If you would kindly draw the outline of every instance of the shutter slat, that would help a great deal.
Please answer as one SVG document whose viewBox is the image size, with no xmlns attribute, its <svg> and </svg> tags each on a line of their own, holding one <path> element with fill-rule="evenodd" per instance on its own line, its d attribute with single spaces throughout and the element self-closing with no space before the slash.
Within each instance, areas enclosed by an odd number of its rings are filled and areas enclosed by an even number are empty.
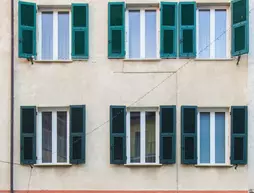
<svg viewBox="0 0 254 193">
<path fill-rule="evenodd" d="M 113 164 L 125 164 L 126 162 L 126 107 L 124 106 L 110 106 L 110 163 Z"/>
<path fill-rule="evenodd" d="M 238 56 L 249 53 L 249 1 L 247 0 L 234 0 L 232 1 L 231 2 L 231 7 L 232 19 L 231 17 L 232 23 L 232 45 L 231 52 L 232 56 Z"/>
<path fill-rule="evenodd" d="M 88 4 L 72 4 L 72 58 L 75 59 L 88 59 L 89 55 L 89 8 Z"/>
<path fill-rule="evenodd" d="M 84 105 L 73 105 L 71 106 L 70 107 L 70 163 L 75 164 L 80 164 L 85 163 L 86 137 L 86 106 Z"/>
<path fill-rule="evenodd" d="M 36 107 L 34 106 L 21 106 L 20 113 L 20 128 L 21 126 L 20 133 L 20 143 L 21 141 L 20 148 L 21 148 L 20 152 L 20 160 L 21 164 L 35 164 L 36 162 Z"/>
<path fill-rule="evenodd" d="M 231 164 L 247 164 L 247 148 L 248 130 L 248 115 L 247 106 L 232 106 L 231 109 Z"/>
<path fill-rule="evenodd" d="M 161 106 L 160 109 L 160 163 L 165 164 L 174 164 L 175 162 L 176 142 L 176 106 Z"/>
<path fill-rule="evenodd" d="M 124 58 L 125 56 L 125 3 L 123 2 L 109 2 L 108 5 L 108 58 Z"/>
<path fill-rule="evenodd" d="M 29 58 L 33 56 L 36 56 L 36 5 L 35 3 L 25 2 L 19 1 L 19 16 L 18 18 L 19 22 L 18 26 L 19 32 L 19 41 L 18 39 L 19 45 L 19 58 Z"/>
<path fill-rule="evenodd" d="M 179 18 L 180 26 L 180 37 L 179 44 L 180 42 L 179 50 L 180 48 L 179 54 L 180 52 L 180 57 L 185 58 L 197 57 L 196 56 L 196 3 L 194 2 L 181 2 L 179 3 L 180 15 L 180 20 Z"/>
<path fill-rule="evenodd" d="M 181 109 L 181 160 L 182 164 L 196 164 L 197 162 L 197 107 L 195 106 L 182 106 Z"/>
<path fill-rule="evenodd" d="M 160 50 L 160 54 L 161 58 L 176 58 L 177 54 L 176 55 L 177 35 L 177 3 L 165 2 L 161 2 L 161 11 L 160 15 L 161 19 L 161 24 L 160 28 L 161 38 L 160 44 L 161 42 Z"/>
</svg>

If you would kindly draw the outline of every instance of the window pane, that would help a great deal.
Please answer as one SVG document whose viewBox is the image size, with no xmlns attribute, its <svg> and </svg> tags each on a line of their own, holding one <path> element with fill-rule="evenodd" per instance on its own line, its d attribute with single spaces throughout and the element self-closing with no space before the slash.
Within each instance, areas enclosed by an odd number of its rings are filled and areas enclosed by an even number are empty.
<svg viewBox="0 0 254 193">
<path fill-rule="evenodd" d="M 63 60 L 69 59 L 69 14 L 70 13 L 62 12 L 58 14 L 58 59 Z"/>
<path fill-rule="evenodd" d="M 210 163 L 210 113 L 200 113 L 200 163 Z"/>
<path fill-rule="evenodd" d="M 140 58 L 140 11 L 129 11 L 129 58 Z"/>
<path fill-rule="evenodd" d="M 151 163 L 155 163 L 156 161 L 155 151 L 156 143 L 156 113 L 154 112 L 146 112 L 146 132 L 145 145 L 146 153 L 145 151 L 145 156 L 146 162 Z"/>
<path fill-rule="evenodd" d="M 226 58 L 226 19 L 227 21 L 226 14 L 226 10 L 216 10 L 215 13 L 215 40 L 216 38 L 215 45 L 215 58 Z"/>
<path fill-rule="evenodd" d="M 145 11 L 145 57 L 148 58 L 156 58 L 156 29 L 157 31 L 156 24 L 156 11 Z"/>
<path fill-rule="evenodd" d="M 215 162 L 218 163 L 225 163 L 225 113 L 221 112 L 223 113 L 216 112 L 218 113 L 215 113 Z"/>
<path fill-rule="evenodd" d="M 57 112 L 57 162 L 67 162 L 67 112 Z"/>
<path fill-rule="evenodd" d="M 210 11 L 208 10 L 199 10 L 199 38 L 199 48 L 198 53 L 200 58 L 209 58 L 210 56 L 210 45 L 209 47 L 210 41 Z"/>
<path fill-rule="evenodd" d="M 42 115 L 42 163 L 51 163 L 52 161 L 52 113 L 50 112 L 43 112 Z"/>
<path fill-rule="evenodd" d="M 53 13 L 51 12 L 52 13 L 47 12 L 43 12 L 42 15 L 42 51 L 41 58 L 44 60 L 52 60 L 53 58 Z"/>
<path fill-rule="evenodd" d="M 129 160 L 133 163 L 140 162 L 140 112 L 131 112 L 130 115 L 130 124 L 131 140 L 130 138 L 131 144 L 131 160 Z"/>
</svg>

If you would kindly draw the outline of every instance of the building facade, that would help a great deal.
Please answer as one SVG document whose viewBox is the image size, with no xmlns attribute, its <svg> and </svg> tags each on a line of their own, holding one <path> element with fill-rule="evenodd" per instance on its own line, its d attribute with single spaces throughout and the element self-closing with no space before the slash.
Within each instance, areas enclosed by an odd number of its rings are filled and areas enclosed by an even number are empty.
<svg viewBox="0 0 254 193">
<path fill-rule="evenodd" d="M 251 66 L 251 58 L 248 58 L 249 44 L 248 34 L 249 14 L 249 2 L 245 0 L 232 1 L 215 0 L 160 2 L 152 0 L 131 0 L 112 2 L 97 0 L 86 1 L 68 0 L 24 0 L 15 3 L 14 11 L 15 41 L 14 52 L 15 75 L 14 138 L 14 188 L 16 192 L 26 191 L 69 192 L 111 191 L 124 192 L 148 191 L 153 192 L 248 192 L 251 179 L 248 169 L 252 157 L 247 155 L 247 138 L 254 135 L 247 135 L 252 123 L 247 123 L 248 105 L 248 86 L 251 81 L 247 68 Z M 9 104 L 10 72 L 10 31 L 2 29 L 10 26 L 10 3 L 6 1 L 2 8 L 2 19 L 1 41 L 2 45 L 0 54 L 3 62 L 1 73 L 3 99 L 1 103 L 4 108 L 0 112 L 3 131 L 0 136 L 2 147 L 1 159 L 8 163 L 1 162 L 0 190 L 9 191 L 11 182 L 5 176 L 10 176 L 9 165 L 10 149 L 5 147 L 9 147 L 10 109 Z"/>
</svg>

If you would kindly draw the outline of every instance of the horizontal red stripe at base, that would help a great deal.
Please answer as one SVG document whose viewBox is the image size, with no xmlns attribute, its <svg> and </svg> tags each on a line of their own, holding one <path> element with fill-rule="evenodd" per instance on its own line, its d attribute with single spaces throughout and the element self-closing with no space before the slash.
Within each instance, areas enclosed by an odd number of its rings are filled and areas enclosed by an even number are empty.
<svg viewBox="0 0 254 193">
<path fill-rule="evenodd" d="M 140 191 L 136 190 L 131 191 L 127 190 L 104 190 L 14 190 L 14 193 L 248 193 L 248 190 L 237 191 L 227 190 L 221 190 L 223 191 L 218 190 L 212 191 L 214 190 L 189 190 L 185 191 L 181 190 L 180 191 L 170 190 L 161 191 L 149 190 L 144 190 Z M 6 190 L 0 190 L 0 193 L 10 193 L 10 191 Z"/>
</svg>

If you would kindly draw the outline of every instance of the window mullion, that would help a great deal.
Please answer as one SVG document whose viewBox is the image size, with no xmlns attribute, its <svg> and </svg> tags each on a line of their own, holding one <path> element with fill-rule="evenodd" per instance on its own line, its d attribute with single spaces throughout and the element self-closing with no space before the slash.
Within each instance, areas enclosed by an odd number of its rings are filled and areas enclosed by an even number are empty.
<svg viewBox="0 0 254 193">
<path fill-rule="evenodd" d="M 37 49 L 37 53 L 38 51 L 37 56 L 37 60 L 41 60 L 42 50 L 42 14 L 40 11 L 38 14 L 37 23 L 38 21 L 38 26 L 39 28 L 37 34 L 38 32 L 38 37 L 37 42 L 38 40 Z"/>
<path fill-rule="evenodd" d="M 130 11 L 126 10 L 125 15 L 126 20 L 125 21 L 125 44 L 126 58 L 129 58 L 129 12 Z"/>
<path fill-rule="evenodd" d="M 197 57 L 198 59 L 200 54 L 199 51 L 200 53 L 199 46 L 200 48 L 199 43 L 199 9 L 197 9 L 196 12 L 196 44 L 197 48 L 196 46 L 197 53 Z M 198 134 L 199 136 L 199 133 Z"/>
<path fill-rule="evenodd" d="M 216 40 L 215 33 L 216 26 L 215 19 L 215 9 L 211 9 L 210 12 L 210 46 L 209 44 L 210 48 L 210 58 L 215 58 L 215 45 L 216 43 L 215 40 L 216 42 L 215 38 Z"/>
<path fill-rule="evenodd" d="M 197 156 L 198 154 L 197 159 L 198 157 L 197 162 L 199 165 L 200 163 L 200 137 L 201 139 L 200 134 L 200 113 L 198 113 L 197 118 Z"/>
<path fill-rule="evenodd" d="M 72 26 L 71 25 L 72 21 L 71 12 L 67 12 L 69 13 L 69 60 L 71 60 L 72 56 L 71 58 L 72 48 Z"/>
<path fill-rule="evenodd" d="M 142 9 L 140 11 L 140 52 L 141 58 L 145 58 L 145 11 L 146 10 Z"/>
<path fill-rule="evenodd" d="M 55 11 L 53 13 L 53 60 L 57 60 L 58 58 L 58 13 L 59 12 Z"/>
<path fill-rule="evenodd" d="M 37 141 L 36 147 L 37 157 L 37 164 L 43 163 L 42 162 L 42 113 L 40 112 L 38 112 L 37 119 L 37 133 L 36 137 L 37 137 L 36 141 Z"/>
<path fill-rule="evenodd" d="M 54 111 L 52 113 L 52 163 L 55 163 L 53 164 L 57 163 L 57 113 L 58 112 Z"/>
<path fill-rule="evenodd" d="M 215 164 L 215 112 L 211 112 L 210 115 L 210 162 L 211 164 Z"/>
<path fill-rule="evenodd" d="M 67 111 L 67 137 L 66 142 L 67 140 L 67 147 L 66 145 L 67 149 L 67 159 L 66 159 L 68 164 L 69 162 L 70 164 L 70 155 L 69 157 L 70 153 L 70 147 L 69 149 L 70 140 L 70 126 L 69 128 L 70 121 L 69 123 L 70 118 L 69 111 Z"/>
<path fill-rule="evenodd" d="M 159 156 L 160 150 L 160 140 L 159 142 L 160 138 L 160 120 L 159 113 L 160 112 L 156 111 L 156 124 L 155 122 L 156 126 L 155 128 L 156 138 L 155 136 L 156 143 L 155 141 L 156 145 L 155 155 L 156 159 L 156 163 L 159 163 L 160 157 L 159 158 L 160 154 Z"/>
<path fill-rule="evenodd" d="M 141 150 L 140 148 L 140 161 L 141 163 L 145 163 L 145 131 L 146 133 L 145 127 L 146 119 L 145 121 L 146 116 L 145 118 L 145 112 L 143 111 L 141 112 L 140 127 L 141 131 L 140 136 L 141 140 L 140 141 L 141 145 L 140 143 Z"/>
<path fill-rule="evenodd" d="M 130 139 L 131 141 L 130 136 L 131 138 L 130 131 L 130 112 L 127 112 L 126 121 L 126 139 L 127 137 L 126 142 L 126 150 L 127 160 L 127 164 L 130 163 L 130 148 L 131 150 L 130 145 Z"/>
</svg>

